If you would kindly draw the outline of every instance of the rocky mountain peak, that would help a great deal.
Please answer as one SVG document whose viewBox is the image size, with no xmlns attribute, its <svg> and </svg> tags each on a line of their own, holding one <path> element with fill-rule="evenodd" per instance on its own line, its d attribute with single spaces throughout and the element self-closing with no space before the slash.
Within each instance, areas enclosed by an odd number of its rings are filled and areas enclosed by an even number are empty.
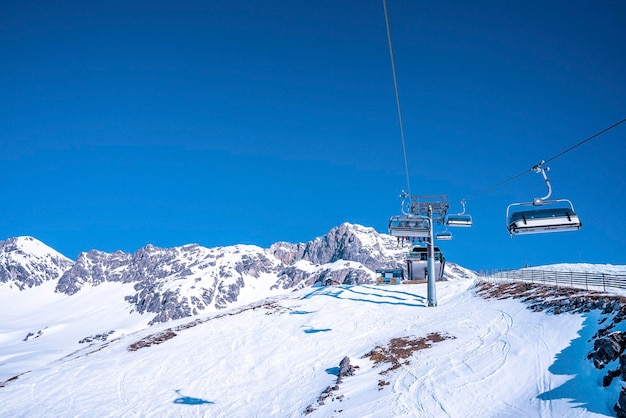
<svg viewBox="0 0 626 418">
<path fill-rule="evenodd" d="M 344 223 L 339 226 L 331 229 L 327 234 L 308 243 L 303 251 L 302 258 L 317 264 L 331 263 L 340 260 L 348 260 L 360 262 L 371 269 L 386 267 L 396 264 L 397 253 L 405 251 L 397 248 L 396 240 L 389 236 L 380 234 L 373 228 L 348 223 Z"/>
<path fill-rule="evenodd" d="M 73 265 L 72 261 L 55 250 L 35 238 L 27 236 L 22 236 L 9 239 L 5 241 L 0 241 L 0 283 L 7 283 L 11 286 L 15 286 L 20 290 L 40 285 L 45 282 L 58 279 L 64 272 Z"/>
</svg>

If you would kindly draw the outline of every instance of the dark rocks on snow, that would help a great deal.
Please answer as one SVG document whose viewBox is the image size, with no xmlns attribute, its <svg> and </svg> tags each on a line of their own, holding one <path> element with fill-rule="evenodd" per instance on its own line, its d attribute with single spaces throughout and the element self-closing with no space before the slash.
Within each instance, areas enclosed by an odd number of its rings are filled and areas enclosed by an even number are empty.
<svg viewBox="0 0 626 418">
<path fill-rule="evenodd" d="M 308 406 L 303 412 L 305 416 L 313 412 L 320 406 L 325 405 L 327 401 L 333 401 L 337 400 L 341 402 L 344 398 L 344 395 L 335 396 L 334 392 L 338 391 L 340 388 L 339 384 L 343 383 L 343 378 L 354 375 L 355 371 L 358 366 L 351 366 L 349 357 L 345 356 L 341 361 L 339 365 L 339 370 L 337 374 L 337 379 L 335 385 L 329 386 L 321 393 L 316 402 Z"/>
<path fill-rule="evenodd" d="M 598 369 L 602 369 L 611 363 L 619 359 L 619 367 L 608 370 L 602 381 L 604 387 L 610 386 L 615 378 L 619 377 L 626 382 L 626 332 L 613 331 L 616 326 L 626 318 L 626 298 L 622 296 L 611 296 L 598 292 L 573 288 L 550 286 L 545 284 L 520 282 L 497 284 L 482 282 L 477 286 L 477 293 L 483 297 L 503 299 L 508 298 L 519 298 L 529 305 L 529 309 L 537 312 L 542 311 L 555 314 L 568 313 L 585 313 L 594 310 L 600 311 L 603 315 L 598 324 L 606 324 L 591 337 L 594 342 L 593 350 L 588 353 L 587 358 L 592 360 L 594 365 Z M 626 385 L 621 391 L 618 402 L 614 406 L 617 416 L 626 418 Z"/>
<path fill-rule="evenodd" d="M 114 333 L 116 331 L 112 330 L 111 331 L 87 337 L 84 338 L 79 341 L 80 344 L 89 343 L 96 341 L 106 341 L 110 335 Z"/>
<path fill-rule="evenodd" d="M 616 411 L 616 416 L 619 418 L 626 418 L 626 387 L 624 387 L 620 393 L 620 395 L 618 401 L 614 406 L 614 410 Z"/>
<path fill-rule="evenodd" d="M 602 369 L 608 364 L 620 357 L 626 347 L 626 339 L 623 332 L 612 332 L 606 336 L 597 339 L 594 343 L 594 349 L 588 354 L 588 358 L 593 360 L 594 366 L 598 369 Z"/>
<path fill-rule="evenodd" d="M 337 383 L 342 383 L 342 378 L 354 375 L 355 372 L 355 368 L 350 364 L 350 360 L 348 356 L 345 356 L 341 361 L 339 366 L 339 370 L 338 374 Z"/>
</svg>

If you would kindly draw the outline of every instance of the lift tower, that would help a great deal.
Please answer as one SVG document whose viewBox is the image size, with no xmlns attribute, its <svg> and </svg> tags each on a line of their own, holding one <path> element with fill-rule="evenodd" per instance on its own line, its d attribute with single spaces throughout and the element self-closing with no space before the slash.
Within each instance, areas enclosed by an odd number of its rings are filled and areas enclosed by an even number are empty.
<svg viewBox="0 0 626 418">
<path fill-rule="evenodd" d="M 437 306 L 436 291 L 435 281 L 436 277 L 433 224 L 444 224 L 449 206 L 446 201 L 447 195 L 431 196 L 410 196 L 407 194 L 403 194 L 402 212 L 404 215 L 393 217 L 390 221 L 389 227 L 391 235 L 395 236 L 424 237 L 427 241 L 427 268 L 428 272 L 427 276 L 428 306 L 431 307 Z"/>
</svg>

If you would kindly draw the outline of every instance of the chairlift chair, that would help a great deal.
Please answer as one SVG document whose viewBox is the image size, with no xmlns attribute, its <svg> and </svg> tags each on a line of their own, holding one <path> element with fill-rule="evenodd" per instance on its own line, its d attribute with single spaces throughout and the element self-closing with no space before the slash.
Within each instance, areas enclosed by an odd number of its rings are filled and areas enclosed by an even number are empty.
<svg viewBox="0 0 626 418">
<path fill-rule="evenodd" d="M 543 161 L 534 167 L 533 171 L 542 174 L 548 189 L 547 195 L 541 198 L 535 198 L 532 202 L 514 203 L 509 205 L 506 212 L 507 228 L 511 236 L 515 235 L 573 231 L 578 230 L 583 226 L 578 216 L 575 212 L 572 202 L 566 199 L 546 200 L 551 196 L 552 190 L 550 182 L 546 174 L 549 168 L 542 167 Z M 534 208 L 526 210 L 522 208 L 530 206 Z M 515 210 L 513 209 L 521 206 L 522 210 Z"/>
<path fill-rule="evenodd" d="M 435 237 L 437 240 L 450 240 L 452 239 L 452 235 L 447 229 L 447 225 L 444 231 L 443 231 L 436 234 Z"/>
<path fill-rule="evenodd" d="M 449 232 L 441 232 L 437 234 L 435 238 L 438 240 L 452 240 L 452 234 Z"/>
<path fill-rule="evenodd" d="M 567 206 L 556 208 L 555 207 L 529 210 L 510 211 L 512 207 L 533 205 L 533 203 L 519 203 L 509 205 L 507 209 L 507 216 L 508 222 L 507 229 L 511 235 L 558 232 L 571 231 L 580 229 L 582 225 L 581 221 L 574 211 L 572 203 L 566 199 L 558 199 L 560 200 L 545 201 L 542 203 L 552 205 L 566 202 Z"/>
<path fill-rule="evenodd" d="M 445 222 L 446 226 L 459 227 L 472 227 L 472 218 L 469 214 L 465 214 L 466 209 L 465 206 L 465 200 L 462 200 L 461 203 L 463 207 L 463 211 L 455 215 L 448 215 Z"/>
<path fill-rule="evenodd" d="M 472 225 L 472 219 L 470 215 L 449 215 L 446 220 L 446 224 L 447 226 L 458 227 L 471 227 Z"/>
<path fill-rule="evenodd" d="M 408 215 L 398 215 L 390 218 L 389 223 L 389 234 L 396 237 L 408 237 L 412 238 L 416 237 L 419 238 L 429 237 L 430 225 L 428 217 Z"/>
</svg>

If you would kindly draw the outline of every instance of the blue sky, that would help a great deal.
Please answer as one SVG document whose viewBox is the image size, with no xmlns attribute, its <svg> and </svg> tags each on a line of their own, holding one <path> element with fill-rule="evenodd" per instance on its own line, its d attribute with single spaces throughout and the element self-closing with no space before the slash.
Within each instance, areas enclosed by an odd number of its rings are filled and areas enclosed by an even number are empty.
<svg viewBox="0 0 626 418">
<path fill-rule="evenodd" d="M 209 247 L 245 243 L 267 247 L 276 241 L 305 242 L 346 221 L 386 231 L 389 217 L 399 213 L 401 190 L 407 189 L 382 1 L 326 1 L 306 2 L 219 0 L 209 2 L 145 1 L 12 2 L 4 5 L 0 21 L 0 172 L 4 193 L 0 213 L 0 239 L 31 234 L 71 258 L 89 249 L 134 251 L 149 243 L 166 248 L 195 242 Z M 472 229 L 453 229 L 454 240 L 440 243 L 449 260 L 474 269 L 507 268 L 565 262 L 626 264 L 625 179 L 624 170 L 626 123 L 549 163 L 554 198 L 570 198 L 583 222 L 581 231 L 510 238 L 505 228 L 506 205 L 545 195 L 542 177 L 532 172 L 488 193 L 480 192 L 551 157 L 626 116 L 626 4 L 621 1 L 580 2 L 388 1 L 407 148 L 412 195 L 448 195 L 452 212 L 462 210 L 458 202 L 465 197 L 475 225 Z"/>
</svg>

